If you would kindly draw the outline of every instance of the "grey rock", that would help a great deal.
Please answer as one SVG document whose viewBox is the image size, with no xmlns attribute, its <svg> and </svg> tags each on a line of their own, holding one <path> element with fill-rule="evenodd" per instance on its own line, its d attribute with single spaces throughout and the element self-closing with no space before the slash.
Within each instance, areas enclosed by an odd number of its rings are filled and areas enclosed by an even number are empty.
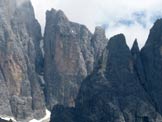
<svg viewBox="0 0 162 122">
<path fill-rule="evenodd" d="M 95 64 L 94 65 L 96 66 L 100 57 L 101 57 L 104 47 L 105 49 L 105 44 L 106 46 L 108 41 L 105 34 L 105 30 L 101 27 L 99 26 L 98 25 L 95 29 L 94 35 L 92 37 L 91 42 L 92 40 L 93 50 L 94 50 L 93 53 L 94 58 L 95 62 L 94 61 Z"/>
<path fill-rule="evenodd" d="M 145 84 L 146 80 L 145 76 L 144 69 L 142 62 L 140 51 L 138 45 L 137 39 L 136 39 L 133 44 L 133 45 L 131 49 L 131 51 L 133 58 L 134 62 L 133 60 L 134 66 L 134 70 L 135 70 L 139 80 L 142 86 L 145 88 Z M 147 89 L 145 89 L 146 91 L 147 93 Z"/>
<path fill-rule="evenodd" d="M 94 34 L 93 34 L 83 25 L 69 21 L 65 15 L 61 10 L 57 11 L 53 9 L 46 12 L 46 24 L 44 38 L 41 35 L 41 29 L 39 24 L 35 17 L 33 8 L 31 4 L 30 0 L 0 0 L 0 115 L 10 116 L 22 122 L 26 122 L 34 118 L 38 119 L 44 116 L 45 112 L 45 103 L 52 113 L 50 122 L 162 122 L 162 89 L 162 33 L 162 19 L 157 20 L 151 30 L 145 45 L 140 52 L 136 39 L 131 50 L 130 50 L 126 44 L 125 38 L 123 34 L 119 34 L 113 37 L 108 41 L 105 35 L 105 30 L 100 27 L 96 27 Z M 42 52 L 40 41 L 44 39 L 44 53 Z M 6 121 L 0 118 L 0 122 Z"/>
<path fill-rule="evenodd" d="M 93 36 L 91 33 L 84 25 L 76 24 L 78 23 L 70 22 L 61 10 L 57 11 L 53 9 L 51 11 L 47 11 L 46 16 L 46 25 L 44 37 L 44 53 L 45 51 L 44 59 L 45 63 L 44 64 L 44 73 L 45 73 L 44 77 L 46 84 L 46 97 L 47 105 L 50 110 L 53 106 L 57 104 L 61 104 L 67 106 L 75 106 L 75 100 L 82 81 L 86 76 L 92 72 L 95 62 L 97 62 L 100 55 L 105 46 L 104 45 L 107 40 L 105 36 L 104 32 L 101 28 L 97 28 L 95 33 Z"/>
<path fill-rule="evenodd" d="M 0 77 L 1 75 L 0 97 L 5 97 L 0 100 L 0 109 L 1 107 L 0 115 L 12 116 L 16 118 L 15 119 L 23 121 L 34 118 L 40 118 L 44 116 L 45 112 L 45 107 L 43 91 L 41 88 L 38 75 L 42 73 L 42 66 L 41 64 L 43 59 L 42 54 L 40 47 L 40 40 L 42 39 L 40 26 L 35 18 L 33 8 L 29 0 L 0 0 Z"/>
<path fill-rule="evenodd" d="M 63 105 L 57 105 L 53 108 L 52 113 L 56 113 L 52 115 L 50 119 L 50 122 L 56 121 L 57 122 L 64 122 L 66 119 L 66 122 L 74 122 L 75 120 L 74 121 L 75 117 L 75 109 L 71 108 L 64 107 Z"/>
<path fill-rule="evenodd" d="M 145 45 L 142 49 L 141 53 L 142 63 L 143 61 L 144 70 L 146 78 L 145 86 L 148 91 L 148 92 L 153 99 L 157 110 L 162 114 L 162 103 L 161 105 L 162 99 L 162 89 L 161 91 L 162 85 L 162 50 L 162 32 L 161 34 L 162 28 L 162 19 L 158 19 L 160 20 L 157 20 L 152 28 L 151 28 L 149 36 Z"/>
<path fill-rule="evenodd" d="M 100 61 L 99 62 L 98 66 L 91 75 L 90 75 L 83 81 L 78 95 L 76 101 L 76 108 L 64 108 L 56 109 L 54 106 L 53 112 L 51 118 L 51 122 L 57 122 L 59 120 L 58 117 L 65 116 L 67 113 L 69 116 L 69 118 L 63 118 L 62 122 L 121 122 L 158 122 L 162 121 L 161 115 L 158 112 L 150 99 L 150 97 L 142 85 L 136 72 L 134 62 L 138 58 L 133 58 L 137 56 L 131 56 L 134 55 L 138 52 L 138 47 L 136 41 L 133 47 L 131 52 L 125 42 L 125 37 L 121 34 L 115 36 L 110 39 L 106 48 L 104 51 Z M 59 113 L 60 110 L 64 110 L 60 114 Z"/>
<path fill-rule="evenodd" d="M 88 121 L 97 122 L 109 121 L 112 122 L 125 122 L 140 121 L 146 117 L 148 120 L 153 122 L 156 121 L 156 117 L 157 113 L 154 107 L 151 103 L 148 96 L 143 87 L 142 87 L 134 69 L 133 58 L 129 49 L 126 44 L 124 36 L 120 34 L 111 38 L 109 41 L 106 52 L 106 56 L 102 55 L 107 59 L 102 58 L 101 65 L 98 70 L 84 81 L 77 99 L 76 105 L 80 112 L 81 110 L 88 120 Z M 106 64 L 104 64 L 104 60 L 106 60 Z"/>
</svg>

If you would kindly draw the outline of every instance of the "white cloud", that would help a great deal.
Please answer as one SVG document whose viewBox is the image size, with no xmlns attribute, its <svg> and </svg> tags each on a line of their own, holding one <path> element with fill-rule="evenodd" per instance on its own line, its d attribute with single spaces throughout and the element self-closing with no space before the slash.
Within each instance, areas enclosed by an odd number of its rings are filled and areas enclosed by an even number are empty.
<svg viewBox="0 0 162 122">
<path fill-rule="evenodd" d="M 45 19 L 45 11 L 52 8 L 59 9 L 63 10 L 67 16 L 71 21 L 73 21 L 86 25 L 93 33 L 95 26 L 100 25 L 107 25 L 107 34 L 108 38 L 118 33 L 124 33 L 126 36 L 127 42 L 130 48 L 135 38 L 137 38 L 139 43 L 140 47 L 143 46 L 147 38 L 149 30 L 155 20 L 155 18 L 162 17 L 162 1 L 160 0 L 101 0 L 48 0 L 32 0 L 36 14 L 36 16 L 40 22 L 42 26 L 42 28 L 44 27 Z M 121 20 L 125 20 L 129 20 L 132 24 L 120 22 Z"/>
</svg>

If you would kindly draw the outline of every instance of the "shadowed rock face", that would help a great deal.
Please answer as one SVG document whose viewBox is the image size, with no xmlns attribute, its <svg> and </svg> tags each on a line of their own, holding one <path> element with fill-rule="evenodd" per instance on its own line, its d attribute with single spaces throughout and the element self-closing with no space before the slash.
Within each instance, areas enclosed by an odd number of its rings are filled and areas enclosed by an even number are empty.
<svg viewBox="0 0 162 122">
<path fill-rule="evenodd" d="M 76 108 L 66 108 L 62 106 L 55 106 L 52 112 L 53 112 L 51 118 L 51 122 L 62 122 L 58 120 L 59 116 L 63 122 L 123 122 L 158 122 L 162 121 L 161 115 L 159 114 L 151 97 L 144 85 L 143 82 L 145 82 L 145 76 L 139 76 L 139 73 L 143 73 L 144 75 L 143 68 L 141 70 L 137 65 L 142 65 L 140 57 L 140 53 L 139 51 L 137 42 L 135 41 L 131 51 L 129 49 L 125 41 L 125 37 L 121 34 L 115 36 L 110 39 L 106 48 L 103 53 L 98 65 L 95 69 L 93 73 L 86 78 L 82 83 L 79 93 L 76 100 Z"/>
<path fill-rule="evenodd" d="M 38 118 L 42 117 L 45 113 L 44 96 L 42 90 L 40 86 L 40 80 L 38 76 L 42 71 L 42 65 L 43 60 L 39 45 L 41 38 L 42 39 L 40 26 L 35 18 L 33 9 L 31 3 L 27 0 L 23 1 L 23 0 L 19 1 L 13 0 L 0 0 L 0 85 L 0 115 L 12 116 L 21 121 L 35 117 Z M 22 4 L 17 4 L 20 3 Z"/>
<path fill-rule="evenodd" d="M 100 27 L 96 28 L 95 34 L 93 36 L 90 32 L 85 26 L 75 23 L 69 21 L 62 11 L 57 11 L 53 9 L 51 11 L 47 11 L 46 16 L 46 25 L 44 39 L 45 62 L 45 69 L 44 74 L 45 72 L 44 78 L 47 84 L 46 89 L 46 99 L 48 108 L 50 109 L 56 104 L 61 104 L 67 106 L 75 106 L 74 100 L 78 92 L 81 82 L 88 74 L 90 74 L 93 69 L 95 61 L 97 62 L 105 45 L 107 42 L 104 31 Z"/>
<path fill-rule="evenodd" d="M 136 73 L 137 77 L 138 75 L 138 80 L 139 80 L 141 85 L 142 85 L 146 92 L 147 92 L 147 89 L 145 87 L 146 77 L 145 79 L 144 67 L 142 63 L 142 61 L 140 51 L 138 45 L 137 40 L 135 40 L 131 49 L 131 51 L 133 58 L 134 69 Z"/>
<path fill-rule="evenodd" d="M 160 19 L 156 21 L 154 25 L 150 31 L 150 33 L 146 43 L 144 47 L 142 48 L 141 55 L 144 68 L 144 71 L 146 76 L 146 80 L 145 84 L 146 88 L 148 91 L 150 95 L 154 100 L 155 105 L 158 111 L 162 114 L 162 89 L 161 91 L 162 85 L 162 32 L 162 19 Z"/>
<path fill-rule="evenodd" d="M 83 113 L 87 121 L 98 122 L 108 121 L 113 122 L 126 122 L 141 121 L 145 116 L 150 121 L 155 122 L 157 113 L 155 109 L 150 100 L 148 95 L 140 83 L 139 79 L 134 68 L 133 62 L 133 58 L 130 51 L 125 42 L 124 36 L 120 34 L 111 38 L 105 51 L 107 51 L 103 53 L 103 59 L 101 60 L 99 68 L 83 82 L 80 92 L 78 96 L 76 104 L 76 108 Z M 90 93 L 87 96 L 86 93 Z"/>
</svg>

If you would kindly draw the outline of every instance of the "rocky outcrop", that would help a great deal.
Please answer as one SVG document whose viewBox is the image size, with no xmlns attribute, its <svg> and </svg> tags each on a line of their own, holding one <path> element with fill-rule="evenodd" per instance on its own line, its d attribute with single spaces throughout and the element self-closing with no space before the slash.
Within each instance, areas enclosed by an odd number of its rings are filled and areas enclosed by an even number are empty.
<svg viewBox="0 0 162 122">
<path fill-rule="evenodd" d="M 100 57 L 101 57 L 103 50 L 106 46 L 104 45 L 107 45 L 108 40 L 107 40 L 105 35 L 105 31 L 102 27 L 98 26 L 95 28 L 95 31 L 92 37 L 91 41 L 93 48 L 93 53 L 94 59 L 95 63 L 94 61 L 94 66 L 96 66 Z"/>
<path fill-rule="evenodd" d="M 155 122 L 158 114 L 155 109 L 150 100 L 148 95 L 145 90 L 140 83 L 139 79 L 134 68 L 133 62 L 133 58 L 129 49 L 126 45 L 124 35 L 117 35 L 110 39 L 106 51 L 103 55 L 103 59 L 101 61 L 99 69 L 96 71 L 84 81 L 77 99 L 77 109 L 85 114 L 87 121 L 98 122 L 102 122 L 103 120 L 108 121 L 115 122 L 117 121 L 122 122 L 142 121 L 146 118 L 151 122 Z M 89 96 L 84 94 L 89 93 Z"/>
<path fill-rule="evenodd" d="M 138 80 L 139 80 L 141 85 L 142 85 L 146 92 L 147 92 L 147 89 L 145 87 L 146 80 L 145 76 L 144 69 L 142 62 L 141 55 L 138 45 L 137 39 L 136 39 L 133 44 L 132 49 L 131 47 L 131 51 L 133 58 L 134 70 L 135 70 L 137 77 L 138 75 Z"/>
<path fill-rule="evenodd" d="M 51 10 L 46 12 L 46 24 L 45 33 L 43 38 L 41 34 L 41 28 L 35 17 L 33 8 L 29 0 L 0 0 L 0 121 L 4 122 L 3 117 L 15 119 L 22 122 L 26 122 L 34 118 L 39 119 L 45 115 L 45 103 L 50 110 L 53 108 L 51 118 L 51 122 L 138 122 L 162 122 L 162 89 L 161 91 L 162 83 L 162 32 L 162 19 L 157 20 L 151 30 L 145 45 L 140 52 L 136 39 L 131 50 L 130 50 L 126 44 L 125 38 L 123 34 L 119 34 L 113 37 L 108 41 L 106 38 L 104 29 L 96 26 L 94 34 L 93 34 L 83 25 L 69 21 L 62 11 Z M 44 39 L 44 56 L 44 58 L 40 45 L 40 41 Z"/>
<path fill-rule="evenodd" d="M 35 18 L 33 9 L 31 4 L 29 0 L 0 0 L 0 81 L 1 85 L 0 86 L 0 115 L 11 116 L 15 117 L 15 119 L 23 121 L 33 118 L 33 117 L 38 118 L 42 117 L 45 113 L 45 108 L 44 97 L 40 84 L 39 74 L 41 74 L 42 70 L 42 65 L 43 59 L 41 51 L 39 45 L 41 39 L 42 39 L 40 26 Z"/>
<path fill-rule="evenodd" d="M 44 74 L 45 72 L 44 78 L 46 82 L 46 99 L 48 108 L 51 109 L 53 105 L 60 104 L 67 106 L 75 106 L 75 99 L 79 90 L 81 82 L 86 76 L 92 72 L 95 63 L 101 55 L 102 50 L 104 49 L 105 43 L 107 43 L 107 40 L 105 36 L 104 30 L 99 27 L 97 27 L 94 35 L 92 35 L 90 31 L 83 25 L 72 22 L 71 23 L 61 10 L 57 11 L 53 9 L 51 11 L 47 11 L 46 16 L 46 25 L 44 37 L 44 50 L 45 54 L 44 58 L 45 60 L 44 67 Z"/>
<path fill-rule="evenodd" d="M 150 31 L 150 33 L 146 43 L 144 47 L 142 48 L 141 55 L 144 68 L 144 70 L 146 78 L 145 86 L 148 91 L 148 92 L 150 95 L 154 100 L 155 105 L 157 110 L 162 114 L 162 89 L 161 91 L 162 85 L 162 32 L 162 19 L 160 19 L 156 21 L 154 25 Z"/>
<path fill-rule="evenodd" d="M 63 122 L 107 122 L 105 121 L 112 122 L 158 122 L 162 121 L 162 117 L 157 110 L 151 98 L 142 81 L 146 77 L 139 77 L 139 73 L 144 73 L 143 70 L 138 67 L 137 64 L 142 65 L 140 58 L 140 55 L 137 42 L 135 41 L 131 51 L 129 49 L 125 41 L 125 37 L 121 34 L 120 34 L 113 37 L 109 40 L 108 45 L 104 51 L 102 56 L 99 62 L 98 67 L 95 68 L 94 72 L 90 75 L 83 81 L 78 95 L 76 101 L 76 107 L 74 108 L 54 107 L 53 112 L 51 118 L 51 122 L 60 122 L 58 118 L 60 116 Z"/>
<path fill-rule="evenodd" d="M 51 113 L 55 113 L 51 115 L 50 122 L 55 122 L 53 121 L 60 122 L 75 122 L 76 115 L 75 117 L 76 113 L 76 112 L 74 108 L 71 108 L 65 107 L 62 105 L 58 105 L 54 106 L 54 107 Z"/>
</svg>

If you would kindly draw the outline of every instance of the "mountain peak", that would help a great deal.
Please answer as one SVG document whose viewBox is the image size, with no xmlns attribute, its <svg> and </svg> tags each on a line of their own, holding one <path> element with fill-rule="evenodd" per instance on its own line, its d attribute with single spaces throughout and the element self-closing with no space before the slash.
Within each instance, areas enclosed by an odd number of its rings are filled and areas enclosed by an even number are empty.
<svg viewBox="0 0 162 122">
<path fill-rule="evenodd" d="M 110 38 L 108 45 L 108 47 L 112 48 L 116 48 L 118 50 L 119 48 L 120 50 L 122 46 L 123 47 L 127 46 L 124 34 L 118 34 Z"/>
<path fill-rule="evenodd" d="M 125 38 L 124 34 L 120 33 L 120 34 L 115 35 L 109 39 L 112 40 L 117 40 L 115 41 L 120 40 L 121 40 L 122 43 L 127 43 L 125 42 Z"/>
<path fill-rule="evenodd" d="M 100 26 L 96 26 L 95 29 L 95 30 L 94 34 L 97 35 L 105 35 L 105 29 Z"/>
<path fill-rule="evenodd" d="M 138 43 L 136 38 L 131 49 L 131 52 L 136 53 L 134 52 L 139 52 L 139 48 Z"/>
<path fill-rule="evenodd" d="M 49 19 L 51 24 L 52 23 L 58 25 L 68 25 L 69 24 L 69 20 L 68 19 L 64 13 L 64 12 L 60 10 L 56 10 L 52 8 L 51 10 L 46 12 L 46 20 L 49 24 Z"/>
<path fill-rule="evenodd" d="M 146 42 L 146 45 L 144 46 L 148 46 L 154 44 L 158 44 L 156 43 L 161 44 L 162 44 L 162 32 L 161 34 L 162 28 L 162 19 L 158 19 L 154 24 L 150 31 L 150 33 Z"/>
</svg>

